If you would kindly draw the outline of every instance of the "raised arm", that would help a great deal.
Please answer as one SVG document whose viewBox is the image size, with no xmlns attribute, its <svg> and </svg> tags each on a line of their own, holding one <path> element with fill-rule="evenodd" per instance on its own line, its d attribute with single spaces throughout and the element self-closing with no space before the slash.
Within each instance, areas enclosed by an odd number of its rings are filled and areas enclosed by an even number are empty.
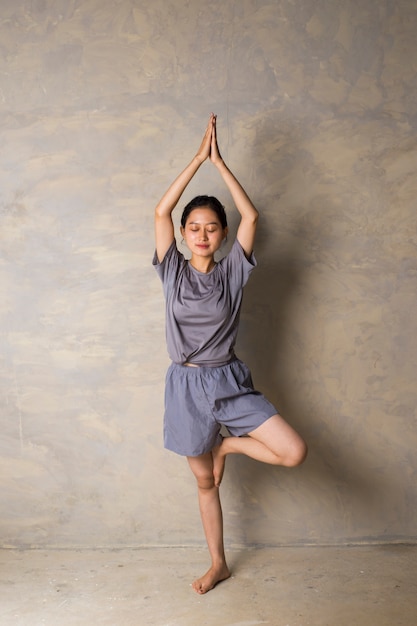
<svg viewBox="0 0 417 626">
<path fill-rule="evenodd" d="M 215 120 L 213 113 L 209 120 L 206 131 L 199 149 L 192 160 L 173 182 L 160 200 L 155 209 L 155 228 L 156 250 L 158 260 L 161 262 L 174 239 L 174 227 L 171 214 L 187 186 L 201 165 L 210 155 L 213 127 Z"/>
<path fill-rule="evenodd" d="M 252 254 L 258 218 L 259 214 L 252 202 L 239 182 L 223 161 L 218 148 L 216 129 L 216 117 L 214 117 L 211 141 L 210 159 L 218 170 L 230 192 L 236 207 L 240 213 L 241 219 L 237 233 L 237 238 L 248 258 Z"/>
</svg>

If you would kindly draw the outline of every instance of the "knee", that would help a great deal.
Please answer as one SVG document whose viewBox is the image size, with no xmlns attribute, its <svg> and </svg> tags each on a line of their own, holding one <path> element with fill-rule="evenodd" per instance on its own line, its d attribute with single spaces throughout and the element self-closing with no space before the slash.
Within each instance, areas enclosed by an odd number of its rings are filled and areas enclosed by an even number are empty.
<svg viewBox="0 0 417 626">
<path fill-rule="evenodd" d="M 301 465 L 305 460 L 307 456 L 308 452 L 308 448 L 306 443 L 301 437 L 297 444 L 293 445 L 286 459 L 285 466 L 290 467 L 295 467 Z"/>
<path fill-rule="evenodd" d="M 199 490 L 206 491 L 210 490 L 214 487 L 215 487 L 214 475 L 212 474 L 205 474 L 203 475 L 199 475 L 195 476 L 197 484 Z"/>
</svg>

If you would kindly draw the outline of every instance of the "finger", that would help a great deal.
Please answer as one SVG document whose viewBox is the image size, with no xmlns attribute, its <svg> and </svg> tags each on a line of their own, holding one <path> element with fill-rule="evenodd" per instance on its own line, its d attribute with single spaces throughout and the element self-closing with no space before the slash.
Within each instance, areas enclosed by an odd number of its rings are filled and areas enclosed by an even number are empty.
<svg viewBox="0 0 417 626">
<path fill-rule="evenodd" d="M 212 146 L 217 149 L 217 138 L 216 127 L 217 126 L 213 125 L 213 128 L 211 140 Z"/>
<path fill-rule="evenodd" d="M 209 123 L 207 130 L 208 134 L 212 135 L 213 131 L 213 120 L 211 117 Z"/>
<path fill-rule="evenodd" d="M 214 116 L 213 125 L 213 134 L 216 139 L 217 133 L 217 116 Z"/>
</svg>

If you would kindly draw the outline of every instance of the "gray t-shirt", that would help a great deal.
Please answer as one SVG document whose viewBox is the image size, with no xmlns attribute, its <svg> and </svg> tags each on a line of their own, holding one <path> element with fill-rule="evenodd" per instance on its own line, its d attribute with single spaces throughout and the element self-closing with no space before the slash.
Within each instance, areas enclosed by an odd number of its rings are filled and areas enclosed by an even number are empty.
<svg viewBox="0 0 417 626">
<path fill-rule="evenodd" d="M 174 240 L 160 264 L 155 253 L 152 263 L 162 281 L 166 303 L 166 335 L 168 352 L 171 360 L 177 363 L 189 362 L 203 366 L 218 366 L 226 364 L 235 358 L 234 349 L 238 328 L 243 288 L 257 263 L 253 254 L 248 260 L 237 238 L 229 253 L 215 265 L 209 273 L 202 273 L 195 269 L 178 250 Z"/>
</svg>

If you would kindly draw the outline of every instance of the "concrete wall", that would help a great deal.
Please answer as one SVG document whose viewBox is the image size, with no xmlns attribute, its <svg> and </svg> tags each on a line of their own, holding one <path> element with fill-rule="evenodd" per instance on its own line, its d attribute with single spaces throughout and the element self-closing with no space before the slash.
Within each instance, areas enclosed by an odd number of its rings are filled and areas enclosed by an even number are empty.
<svg viewBox="0 0 417 626">
<path fill-rule="evenodd" d="M 342 543 L 348 541 L 416 540 L 416 413 L 417 335 L 416 311 L 417 13 L 414 0 L 237 0 L 208 2 L 201 0 L 3 0 L 0 7 L 1 222 L 0 227 L 0 383 L 1 395 L 0 541 L 3 546 L 98 546 L 199 544 L 202 540 L 194 483 L 185 461 L 162 448 L 163 379 L 168 362 L 164 340 L 164 310 L 161 286 L 150 264 L 153 250 L 153 208 L 163 191 L 197 149 L 210 111 L 217 112 L 221 151 L 263 214 L 256 249 L 259 267 L 247 287 L 238 352 L 250 365 L 257 384 L 309 441 L 310 455 L 305 465 L 295 470 L 267 467 L 241 457 L 230 458 L 222 491 L 228 544 Z M 198 191 L 216 193 L 234 210 L 214 169 L 207 163 L 184 197 L 184 202 Z"/>
</svg>

